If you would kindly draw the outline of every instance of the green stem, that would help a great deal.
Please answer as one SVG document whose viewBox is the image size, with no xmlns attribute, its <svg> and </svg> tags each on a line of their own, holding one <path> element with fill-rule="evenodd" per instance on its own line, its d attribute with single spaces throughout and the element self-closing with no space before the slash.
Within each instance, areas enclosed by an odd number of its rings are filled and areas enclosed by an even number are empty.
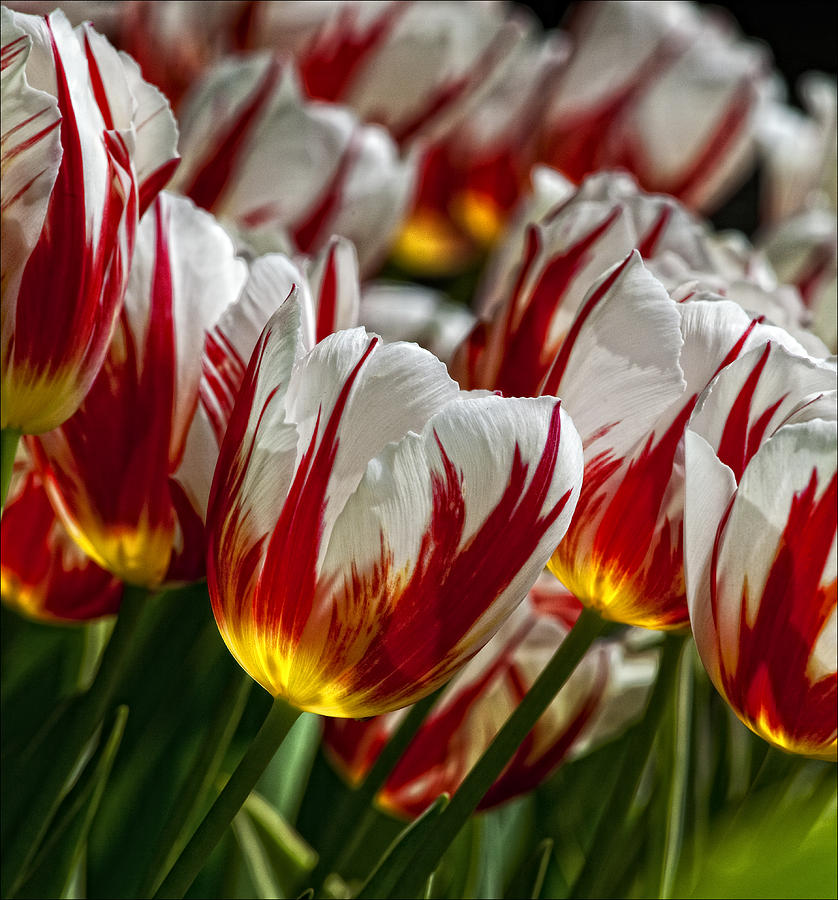
<svg viewBox="0 0 838 900">
<path fill-rule="evenodd" d="M 132 654 L 129 650 L 133 642 L 137 624 L 148 598 L 148 590 L 126 586 L 118 618 L 92 686 L 70 704 L 61 722 L 60 738 L 50 750 L 48 766 L 23 819 L 10 841 L 4 859 L 2 896 L 10 896 L 17 890 L 29 864 L 37 851 L 73 775 L 83 762 L 91 740 L 111 706 L 115 694 L 131 664 Z"/>
<path fill-rule="evenodd" d="M 444 853 L 492 785 L 520 747 L 521 742 L 532 729 L 573 672 L 593 642 L 609 625 L 592 611 L 585 609 L 546 667 L 464 780 L 437 821 L 433 832 L 419 849 L 403 877 L 394 889 L 393 896 L 415 896 L 421 891 L 428 874 L 436 868 Z"/>
<path fill-rule="evenodd" d="M 191 826 L 208 790 L 215 781 L 222 762 L 242 715 L 253 683 L 237 666 L 224 693 L 219 699 L 216 713 L 201 742 L 201 746 L 188 775 L 176 799 L 169 817 L 158 839 L 155 854 L 138 894 L 142 897 L 150 896 L 162 881 L 185 844 Z"/>
<path fill-rule="evenodd" d="M 585 862 L 568 896 L 575 897 L 605 896 L 605 884 L 612 869 L 612 864 L 617 856 L 617 844 L 623 836 L 631 805 L 647 763 L 659 725 L 668 706 L 668 698 L 676 682 L 675 675 L 683 648 L 685 635 L 670 632 L 665 637 L 658 674 L 643 719 L 634 725 L 622 759 L 614 788 L 602 813 L 587 852 Z"/>
<path fill-rule="evenodd" d="M 156 898 L 181 898 L 188 889 L 254 787 L 300 713 L 280 698 L 276 698 L 257 735 L 206 816 L 179 857 L 154 896 Z"/>
<path fill-rule="evenodd" d="M 11 428 L 0 429 L 0 513 L 4 507 L 13 471 L 14 463 L 18 442 L 21 435 L 19 430 Z"/>
<path fill-rule="evenodd" d="M 330 823 L 317 866 L 311 876 L 311 883 L 317 886 L 315 893 L 319 894 L 326 876 L 332 871 L 342 874 L 344 867 L 365 839 L 369 828 L 374 822 L 374 818 L 365 815 L 377 794 L 421 727 L 431 709 L 443 691 L 443 686 L 411 707 L 378 756 L 363 781 L 345 796 L 336 814 Z M 339 850 L 336 840 L 345 835 L 351 835 L 349 841 Z"/>
<path fill-rule="evenodd" d="M 693 656 L 688 650 L 690 645 L 685 643 L 679 660 L 670 731 L 667 748 L 670 756 L 665 769 L 669 776 L 666 825 L 659 891 L 659 900 L 668 900 L 671 896 L 682 849 L 690 753 L 693 692 Z"/>
</svg>

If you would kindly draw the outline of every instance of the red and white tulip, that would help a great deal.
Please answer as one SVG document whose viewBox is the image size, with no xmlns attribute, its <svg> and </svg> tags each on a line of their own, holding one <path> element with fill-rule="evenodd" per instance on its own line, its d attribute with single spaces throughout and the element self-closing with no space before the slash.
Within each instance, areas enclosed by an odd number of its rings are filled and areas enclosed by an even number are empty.
<svg viewBox="0 0 838 900">
<path fill-rule="evenodd" d="M 2 280 L 2 427 L 37 434 L 56 427 L 76 410 L 100 369 L 123 301 L 139 218 L 166 182 L 177 164 L 175 124 L 165 98 L 141 78 L 138 67 L 87 25 L 73 30 L 60 10 L 46 19 L 2 10 L 2 231 L 4 246 Z"/>
<path fill-rule="evenodd" d="M 337 333 L 305 354 L 298 303 L 291 297 L 270 320 L 253 354 L 226 433 L 212 487 L 208 518 L 208 579 L 214 612 L 223 638 L 241 665 L 268 691 L 300 708 L 337 716 L 367 716 L 409 705 L 441 684 L 482 647 L 524 597 L 567 528 L 581 483 L 581 450 L 575 429 L 556 398 L 518 399 L 463 394 L 438 360 L 414 345 L 387 344 L 359 329 Z"/>
<path fill-rule="evenodd" d="M 226 307 L 237 298 L 246 277 L 246 265 L 235 257 L 232 242 L 216 222 L 186 199 L 162 193 L 141 222 L 124 306 L 105 363 L 78 411 L 59 428 L 33 439 L 31 446 L 37 466 L 54 505 L 71 535 L 91 558 L 127 583 L 154 587 L 164 581 L 190 580 L 203 575 L 203 532 L 199 499 L 188 490 L 195 454 L 185 452 L 199 394 L 204 344 L 208 332 Z"/>
<path fill-rule="evenodd" d="M 643 194 L 629 176 L 606 172 L 589 178 L 577 189 L 551 170 L 541 169 L 535 171 L 534 189 L 490 263 L 476 303 L 481 320 L 456 355 L 453 370 L 461 385 L 472 388 L 495 389 L 516 395 L 534 395 L 566 337 L 588 291 L 597 278 L 635 249 L 649 262 L 674 256 L 691 269 L 707 270 L 712 266 L 703 225 L 669 196 Z"/>
<path fill-rule="evenodd" d="M 754 160 L 757 112 L 767 88 L 769 69 L 767 54 L 759 44 L 741 40 L 732 21 L 726 20 L 719 12 L 705 13 L 696 4 L 676 2 L 602 2 L 579 4 L 568 27 L 572 50 L 547 111 L 542 160 L 576 181 L 599 168 L 622 168 L 632 173 L 645 190 L 668 193 L 695 210 L 713 208 L 744 179 Z"/>
<path fill-rule="evenodd" d="M 541 388 L 547 394 L 561 394 L 579 429 L 585 448 L 586 476 L 575 521 L 551 560 L 550 569 L 582 602 L 597 609 L 604 617 L 643 627 L 667 629 L 686 627 L 688 619 L 683 570 L 684 539 L 683 530 L 683 433 L 698 396 L 719 371 L 749 349 L 773 340 L 804 356 L 804 348 L 780 328 L 759 323 L 737 305 L 713 294 L 698 293 L 688 302 L 676 303 L 634 255 L 607 274 L 591 291 Z"/>
<path fill-rule="evenodd" d="M 836 379 L 834 366 L 790 355 L 770 344 L 751 351 L 721 372 L 700 399 L 686 435 L 686 565 L 690 618 L 698 651 L 716 687 L 747 726 L 773 744 L 796 753 L 835 760 L 838 683 L 836 672 L 836 505 L 838 490 L 836 431 Z"/>
<path fill-rule="evenodd" d="M 181 149 L 184 160 L 172 188 L 191 197 L 196 204 L 241 229 L 275 233 L 274 249 L 282 249 L 286 232 L 292 246 L 304 253 L 318 252 L 335 233 L 354 241 L 363 271 L 373 268 L 388 250 L 405 215 L 412 195 L 415 159 L 403 159 L 389 134 L 383 128 L 362 124 L 349 109 L 302 98 L 292 65 L 264 53 L 221 62 L 197 85 L 183 111 Z"/>
</svg>

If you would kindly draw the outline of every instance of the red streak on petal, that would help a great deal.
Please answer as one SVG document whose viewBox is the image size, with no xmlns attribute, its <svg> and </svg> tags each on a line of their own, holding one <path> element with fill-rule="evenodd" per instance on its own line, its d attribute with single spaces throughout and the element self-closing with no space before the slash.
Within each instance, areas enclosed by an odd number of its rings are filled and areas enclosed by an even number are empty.
<svg viewBox="0 0 838 900">
<path fill-rule="evenodd" d="M 138 218 L 142 217 L 156 197 L 164 188 L 181 162 L 180 158 L 172 158 L 145 177 L 139 185 Z"/>
<path fill-rule="evenodd" d="M 85 191 L 85 165 L 73 101 L 58 48 L 51 34 L 59 108 L 62 118 L 60 134 L 63 154 L 42 232 L 23 273 L 17 306 L 14 336 L 14 364 L 24 363 L 30 371 L 50 374 L 74 371 L 82 385 L 100 365 L 123 296 L 127 272 L 121 237 L 128 255 L 132 252 L 136 204 L 131 165 L 124 143 L 116 132 L 102 132 L 108 168 L 100 232 L 95 238 L 89 233 Z M 64 297 L 66 302 L 55 304 L 54 297 Z"/>
<path fill-rule="evenodd" d="M 600 658 L 596 680 L 582 704 L 560 734 L 553 736 L 553 740 L 543 752 L 533 755 L 533 740 L 539 728 L 546 727 L 537 723 L 504 771 L 480 802 L 478 809 L 487 809 L 511 798 L 529 792 L 543 782 L 568 754 L 598 709 L 608 681 L 608 672 L 605 660 Z M 526 685 L 519 685 L 519 703 L 526 692 Z"/>
<path fill-rule="evenodd" d="M 336 259 L 337 245 L 333 244 L 330 248 L 325 268 L 323 281 L 318 299 L 317 312 L 316 341 L 319 342 L 336 330 L 335 315 L 336 317 L 338 288 L 337 281 L 337 264 Z"/>
<path fill-rule="evenodd" d="M 533 290 L 519 322 L 514 328 L 512 320 L 525 279 L 537 253 L 537 232 L 532 228 L 528 231 L 525 261 L 521 268 L 507 319 L 502 364 L 492 387 L 501 390 L 506 396 L 532 396 L 538 393 L 538 388 L 545 376 L 555 353 L 555 347 L 548 342 L 548 332 L 552 321 L 563 300 L 573 278 L 590 260 L 592 247 L 611 227 L 621 215 L 621 207 L 615 207 L 595 229 L 562 252 L 554 255 L 544 267 Z M 590 302 L 576 320 L 584 320 L 593 308 Z"/>
<path fill-rule="evenodd" d="M 361 136 L 355 130 L 347 143 L 332 179 L 325 187 L 318 202 L 311 209 L 305 219 L 294 227 L 292 235 L 297 246 L 301 251 L 308 253 L 317 249 L 318 241 L 328 236 L 324 232 L 340 206 L 345 185 L 359 155 L 361 147 Z"/>
<path fill-rule="evenodd" d="M 652 226 L 644 236 L 640 237 L 636 245 L 636 248 L 644 259 L 649 259 L 653 257 L 657 250 L 659 242 L 668 224 L 672 214 L 672 207 L 668 205 L 664 205 Z"/>
<path fill-rule="evenodd" d="M 816 296 L 819 284 L 832 265 L 832 261 L 835 251 L 834 240 L 829 240 L 814 248 L 805 268 L 795 277 L 795 283 L 806 306 L 811 308 Z"/>
<path fill-rule="evenodd" d="M 453 699 L 431 714 L 388 778 L 383 791 L 388 802 L 410 817 L 418 816 L 444 791 L 453 793 L 467 773 L 468 726 L 471 716 L 479 714 L 478 703 L 499 682 L 509 680 L 515 664 L 514 653 L 535 624 L 533 619 L 525 623 L 510 639 L 499 655 L 485 670 L 478 679 L 456 693 Z M 423 784 L 423 792 L 417 795 L 414 786 L 418 781 Z M 367 762 L 372 765 L 374 757 Z"/>
<path fill-rule="evenodd" d="M 717 453 L 718 459 L 730 468 L 739 482 L 746 466 L 763 442 L 765 431 L 771 418 L 787 396 L 785 393 L 764 411 L 753 425 L 749 427 L 749 419 L 755 392 L 771 353 L 772 345 L 767 343 L 761 355 L 732 406 L 725 425 Z"/>
<path fill-rule="evenodd" d="M 364 63 L 368 61 L 375 48 L 384 42 L 411 4 L 405 1 L 392 3 L 378 16 L 365 32 L 358 31 L 356 20 L 359 16 L 360 10 L 347 5 L 339 10 L 336 21 L 322 29 L 303 52 L 299 64 L 301 76 L 309 97 L 336 102 L 345 95 Z"/>
<path fill-rule="evenodd" d="M 41 140 L 61 125 L 60 117 L 46 126 L 40 131 L 30 136 L 26 140 L 3 149 L 2 156 L 3 161 L 7 163 L 20 154 L 32 148 Z M 50 108 L 46 107 L 6 131 L 3 137 L 3 143 L 6 144 L 18 131 L 34 122 L 39 117 L 47 115 L 51 112 Z M 11 204 L 7 201 L 3 205 L 4 209 Z"/>
<path fill-rule="evenodd" d="M 565 116 L 549 136 L 543 158 L 577 184 L 586 175 L 595 170 L 619 165 L 609 151 L 609 144 L 613 142 L 612 135 L 621 131 L 622 122 L 631 112 L 636 101 L 645 90 L 663 75 L 684 51 L 683 42 L 663 37 L 658 46 L 638 70 L 633 78 L 596 109 L 586 111 L 577 116 Z M 631 167 L 633 173 L 642 178 L 643 172 Z"/>
<path fill-rule="evenodd" d="M 221 128 L 217 138 L 213 143 L 214 148 L 203 160 L 200 166 L 193 175 L 190 183 L 183 188 L 183 193 L 190 197 L 196 204 L 209 211 L 215 211 L 221 197 L 234 175 L 234 171 L 239 164 L 245 148 L 281 77 L 282 65 L 280 60 L 272 58 L 260 81 L 256 84 L 250 96 L 239 108 L 232 111 L 230 120 Z"/>
<path fill-rule="evenodd" d="M 169 223 L 159 202 L 154 212 L 156 229 L 154 258 L 144 346 L 139 350 L 125 310 L 122 314 L 110 352 L 79 410 L 59 428 L 60 438 L 46 436 L 35 452 L 41 466 L 46 468 L 83 532 L 91 514 L 106 532 L 135 533 L 142 520 L 153 530 L 172 531 L 175 520 L 169 477 L 177 466 L 179 453 L 172 432 L 177 373 L 173 309 L 173 285 L 169 244 Z"/>
<path fill-rule="evenodd" d="M 464 546 L 460 548 L 465 520 L 465 500 L 462 477 L 438 441 L 443 471 L 432 473 L 432 514 L 416 558 L 416 563 L 404 586 L 396 584 L 385 535 L 381 535 L 382 549 L 380 562 L 371 572 L 359 573 L 355 569 L 345 583 L 345 607 L 397 591 L 391 602 L 377 613 L 378 626 L 361 662 L 344 676 L 351 682 L 350 692 L 388 698 L 417 695 L 417 682 L 426 684 L 428 692 L 442 680 L 456 648 L 527 561 L 539 541 L 564 509 L 572 491 L 565 493 L 554 506 L 542 514 L 543 505 L 555 471 L 560 441 L 560 406 L 554 408 L 545 446 L 528 488 L 524 489 L 530 465 L 524 463 L 517 445 L 506 488 L 496 506 Z"/>
<path fill-rule="evenodd" d="M 252 457 L 260 423 L 271 400 L 280 386 L 276 386 L 269 394 L 259 414 L 257 425 L 246 448 L 244 442 L 255 397 L 258 377 L 267 344 L 272 334 L 270 327 L 266 325 L 253 352 L 221 444 L 208 502 L 207 529 L 208 536 L 207 577 L 214 614 L 221 630 L 225 630 L 228 619 L 241 619 L 244 602 L 253 592 L 264 539 L 260 537 L 248 544 L 246 532 L 248 513 L 238 505 L 248 465 Z M 219 567 L 218 562 L 221 544 L 225 546 L 224 566 Z"/>
<path fill-rule="evenodd" d="M 605 296 L 620 276 L 631 260 L 630 253 L 590 295 L 585 303 L 577 314 L 572 326 L 564 340 L 552 366 L 545 378 L 544 383 L 539 392 L 543 395 L 553 395 L 557 394 L 574 346 L 583 326 L 597 305 Z"/>
<path fill-rule="evenodd" d="M 495 66 L 499 63 L 506 48 L 506 37 L 501 32 L 480 55 L 471 68 L 458 77 L 439 87 L 429 94 L 424 104 L 417 109 L 410 118 L 402 122 L 384 122 L 384 117 L 372 112 L 368 119 L 386 124 L 397 143 L 403 146 L 416 136 L 422 129 L 427 127 L 437 117 L 452 107 L 458 100 L 467 95 L 469 89 L 482 84 L 491 74 Z"/>
<path fill-rule="evenodd" d="M 253 600 L 253 620 L 259 632 L 278 635 L 293 646 L 297 643 L 312 609 L 317 581 L 317 561 L 324 530 L 328 483 L 339 447 L 338 428 L 352 388 L 361 370 L 380 340 L 374 337 L 344 383 L 319 439 L 320 413 L 308 448 L 303 455 L 267 547 L 264 564 Z"/>
<path fill-rule="evenodd" d="M 2 572 L 4 588 L 4 601 L 14 604 L 19 599 L 26 612 L 46 618 L 82 621 L 116 613 L 121 603 L 122 584 L 90 560 L 85 560 L 57 520 L 38 476 L 31 470 L 24 477 L 24 482 L 19 494 L 4 509 L 0 531 L 2 535 Z M 35 601 L 36 607 L 29 606 L 26 600 Z"/>
<path fill-rule="evenodd" d="M 21 35 L 3 46 L 0 52 L 0 72 L 8 67 L 23 53 L 27 52 L 28 48 L 27 35 Z"/>
<path fill-rule="evenodd" d="M 202 378 L 199 390 L 200 401 L 209 419 L 219 446 L 222 444 L 227 425 L 230 420 L 238 393 L 246 374 L 246 367 L 235 348 L 217 325 L 207 336 L 204 349 L 202 368 Z"/>
<path fill-rule="evenodd" d="M 84 33 L 84 46 L 91 84 L 94 96 L 103 118 L 106 130 L 112 130 L 116 127 L 114 123 L 112 114 L 103 82 L 101 72 L 90 42 L 89 33 L 85 26 Z"/>
<path fill-rule="evenodd" d="M 755 88 L 749 76 L 740 85 L 732 98 L 724 116 L 720 119 L 712 133 L 706 139 L 702 150 L 688 171 L 684 173 L 680 181 L 663 186 L 666 192 L 681 199 L 687 204 L 696 205 L 702 200 L 701 194 L 705 184 L 712 178 L 716 170 L 721 168 L 745 129 L 750 111 L 755 101 Z"/>
</svg>

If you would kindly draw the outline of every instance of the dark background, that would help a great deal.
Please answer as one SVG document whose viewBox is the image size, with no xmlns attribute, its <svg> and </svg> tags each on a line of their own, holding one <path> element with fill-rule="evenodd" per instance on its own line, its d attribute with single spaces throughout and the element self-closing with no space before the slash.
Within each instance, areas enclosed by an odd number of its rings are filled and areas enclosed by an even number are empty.
<svg viewBox="0 0 838 900">
<path fill-rule="evenodd" d="M 734 2 L 712 4 L 700 3 L 704 7 L 721 7 L 736 19 L 743 34 L 763 41 L 769 46 L 777 69 L 785 78 L 789 92 L 789 101 L 798 105 L 795 84 L 801 73 L 814 70 L 835 74 L 838 69 L 838 3 L 812 0 L 792 0 L 788 2 L 761 2 L 757 0 L 738 0 Z M 710 217 L 716 228 L 738 228 L 751 236 L 756 229 L 758 220 L 759 171 L 757 171 L 723 207 Z M 547 29 L 560 26 L 573 3 L 558 0 L 520 4 L 532 9 Z"/>
</svg>

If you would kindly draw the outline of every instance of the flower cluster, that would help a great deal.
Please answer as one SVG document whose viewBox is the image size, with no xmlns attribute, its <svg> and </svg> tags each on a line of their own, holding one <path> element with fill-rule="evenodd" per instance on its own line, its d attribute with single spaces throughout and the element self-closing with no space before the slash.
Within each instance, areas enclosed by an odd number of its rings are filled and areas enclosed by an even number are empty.
<svg viewBox="0 0 838 900">
<path fill-rule="evenodd" d="M 803 756 L 836 759 L 836 348 L 835 84 L 817 75 L 805 82 L 806 114 L 779 100 L 766 49 L 740 38 L 730 24 L 687 3 L 580 3 L 565 32 L 544 34 L 523 10 L 493 3 L 153 3 L 76 4 L 39 16 L 27 2 L 2 11 L 2 262 L 3 602 L 38 621 L 83 622 L 118 613 L 125 591 L 167 589 L 204 580 L 222 640 L 242 668 L 275 699 L 329 717 L 325 745 L 340 770 L 360 782 L 413 704 L 447 684 L 379 795 L 384 807 L 412 818 L 458 788 L 588 610 L 623 627 L 597 638 L 480 801 L 485 808 L 536 787 L 559 765 L 616 736 L 641 714 L 658 671 L 659 645 L 638 629 L 691 634 L 709 677 L 740 720 L 770 743 Z M 765 171 L 764 222 L 755 246 L 740 234 L 717 233 L 703 218 L 742 182 L 759 156 Z M 467 307 L 407 277 L 467 272 L 481 263 Z M 402 283 L 372 280 L 386 262 Z"/>
</svg>

